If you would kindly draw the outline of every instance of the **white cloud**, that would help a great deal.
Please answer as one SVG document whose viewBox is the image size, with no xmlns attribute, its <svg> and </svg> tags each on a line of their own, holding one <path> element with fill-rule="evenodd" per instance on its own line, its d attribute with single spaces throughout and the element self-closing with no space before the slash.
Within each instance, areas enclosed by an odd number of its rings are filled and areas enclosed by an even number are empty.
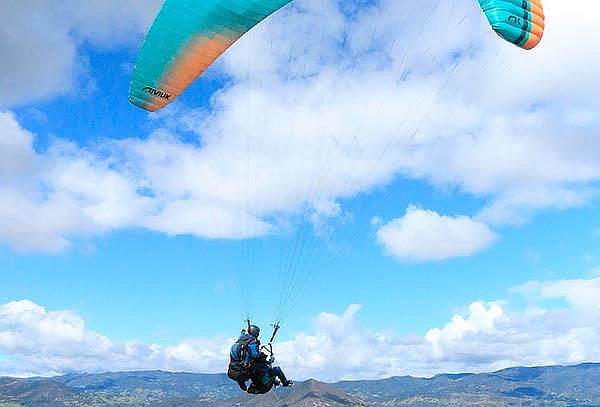
<svg viewBox="0 0 600 407">
<path fill-rule="evenodd" d="M 138 43 L 160 4 L 160 0 L 135 0 L 121 1 L 115 0 L 82 2 L 70 0 L 58 2 L 41 2 L 30 0 L 23 0 L 16 2 L 0 2 L 0 13 L 3 17 L 3 23 L 0 29 L 0 60 L 5 61 L 0 66 L 0 108 L 42 100 L 65 93 L 77 86 L 76 80 L 86 69 L 85 57 L 80 54 L 78 49 L 84 41 L 108 48 Z"/>
<path fill-rule="evenodd" d="M 34 135 L 21 128 L 15 119 L 11 114 L 0 112 L 0 183 L 8 185 L 18 185 L 24 177 L 31 175 L 34 171 L 36 164 L 36 159 L 34 150 L 32 145 Z"/>
<path fill-rule="evenodd" d="M 149 216 L 144 223 L 145 227 L 172 235 L 180 235 L 187 234 L 210 238 L 241 239 L 264 235 L 271 228 L 268 224 L 250 216 L 244 211 L 228 210 L 222 206 L 190 200 L 180 200 L 169 203 L 159 214 Z"/>
<path fill-rule="evenodd" d="M 441 215 L 433 211 L 420 209 L 414 206 L 410 206 L 402 218 L 395 219 L 380 227 L 377 233 L 378 242 L 384 245 L 388 254 L 406 261 L 419 261 L 442 260 L 454 257 L 467 256 L 485 249 L 495 242 L 498 237 L 483 223 L 466 216 L 449 217 Z"/>
<path fill-rule="evenodd" d="M 515 291 L 529 297 L 534 296 L 546 299 L 559 299 L 564 298 L 571 304 L 576 307 L 589 310 L 591 314 L 600 313 L 600 278 L 588 280 L 581 279 L 579 280 L 560 280 L 552 282 L 543 282 L 533 281 L 515 289 Z"/>
<path fill-rule="evenodd" d="M 71 238 L 78 236 L 87 236 L 113 229 L 136 225 L 139 218 L 152 207 L 152 201 L 136 192 L 137 184 L 126 175 L 111 169 L 111 159 L 103 159 L 71 144 L 59 140 L 52 144 L 47 152 L 40 154 L 34 151 L 32 134 L 21 128 L 12 114 L 0 112 L 0 155 L 4 155 L 0 167 L 0 241 L 20 251 L 42 251 L 57 252 L 69 247 Z"/>
<path fill-rule="evenodd" d="M 70 311 L 48 311 L 44 308 L 27 300 L 6 303 L 0 307 L 0 352 L 9 358 L 0 361 L 0 369 L 5 374 L 22 376 L 27 375 L 51 375 L 74 371 L 87 372 L 113 370 L 150 369 L 190 370 L 212 372 L 220 372 L 226 364 L 225 360 L 231 340 L 227 337 L 185 340 L 175 346 L 146 345 L 138 341 L 115 341 L 97 333 L 86 330 L 84 321 L 81 317 Z"/>
<path fill-rule="evenodd" d="M 589 361 L 600 361 L 600 279 L 531 282 L 513 290 L 529 305 L 524 309 L 515 309 L 508 301 L 473 302 L 465 311 L 455 315 L 443 327 L 433 327 L 423 335 L 399 335 L 392 331 L 380 332 L 362 327 L 355 317 L 361 306 L 352 304 L 342 315 L 323 312 L 314 319 L 312 332 L 299 332 L 292 339 L 275 344 L 279 362 L 293 378 L 302 379 L 312 377 L 327 380 L 380 378 L 395 375 L 410 375 L 429 376 L 439 373 L 476 372 L 490 371 L 516 365 L 572 364 Z M 77 371 L 97 372 L 102 371 L 153 369 L 215 373 L 224 371 L 230 344 L 234 339 L 225 335 L 208 338 L 185 339 L 173 346 L 149 345 L 136 341 L 116 341 L 86 329 L 83 319 L 71 311 L 49 311 L 27 300 L 8 303 L 0 306 L 0 353 L 8 357 L 0 361 L 0 374 L 19 375 L 46 375 Z M 554 298 L 563 301 L 551 308 L 539 305 Z"/>
<path fill-rule="evenodd" d="M 2 214 L 0 218 L 0 239 L 16 250 L 27 251 L 60 252 L 70 246 L 69 238 L 89 234 L 96 228 L 81 210 L 80 204 L 68 196 L 56 195 L 40 203 L 25 196 L 21 193 L 10 189 L 2 188 L 0 192 L 0 210 Z"/>
<path fill-rule="evenodd" d="M 72 77 L 78 68 L 76 43 L 69 37 L 68 28 L 51 21 L 51 17 L 45 7 L 33 1 L 2 2 L 0 12 L 3 16 L 4 23 L 0 32 L 0 59 L 5 62 L 0 65 L 0 106 L 4 107 L 41 99 L 68 90 L 72 85 Z"/>
<path fill-rule="evenodd" d="M 88 40 L 101 47 L 110 48 L 121 47 L 125 45 L 138 45 L 164 1 L 160 0 L 114 0 L 92 1 L 84 4 L 76 0 L 68 0 L 59 6 L 53 6 L 54 13 L 58 14 L 61 21 L 67 23 L 78 39 Z"/>
</svg>

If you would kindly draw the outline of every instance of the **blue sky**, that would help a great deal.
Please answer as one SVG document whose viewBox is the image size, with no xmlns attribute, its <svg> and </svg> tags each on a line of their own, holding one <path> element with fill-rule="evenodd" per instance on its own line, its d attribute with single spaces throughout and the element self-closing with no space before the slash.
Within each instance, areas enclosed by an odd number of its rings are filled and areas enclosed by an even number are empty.
<svg viewBox="0 0 600 407">
<path fill-rule="evenodd" d="M 503 42 L 490 31 L 475 3 L 431 1 L 431 13 L 414 2 L 359 2 L 351 19 L 333 2 L 301 1 L 277 14 L 233 47 L 172 106 L 152 116 L 127 102 L 130 73 L 141 41 L 160 4 L 110 1 L 91 3 L 90 10 L 61 6 L 2 5 L 12 22 L 0 37 L 0 72 L 0 300 L 0 371 L 11 375 L 54 374 L 81 370 L 158 369 L 221 372 L 229 344 L 246 316 L 235 290 L 240 267 L 250 267 L 253 279 L 263 268 L 267 275 L 256 281 L 254 316 L 265 329 L 271 321 L 282 259 L 307 270 L 320 270 L 285 322 L 279 346 L 281 363 L 297 377 L 370 378 L 402 374 L 428 375 L 444 371 L 481 371 L 519 364 L 571 363 L 600 360 L 600 309 L 599 232 L 597 185 L 600 178 L 600 119 L 594 68 L 600 56 L 592 46 L 598 5 L 586 2 L 591 15 L 581 20 L 575 47 L 569 9 L 556 0 L 547 0 L 548 34 L 539 48 L 527 54 Z M 293 259 L 295 239 L 317 249 L 298 249 L 306 264 Z M 255 264 L 243 257 L 248 247 L 256 250 Z M 347 347 L 359 348 L 353 358 L 341 357 Z M 507 351 L 505 343 L 521 343 L 521 351 Z M 301 215 L 307 215 L 306 230 L 299 232 Z M 564 54 L 565 64 L 549 63 Z M 424 18 L 431 30 L 420 30 Z"/>
</svg>

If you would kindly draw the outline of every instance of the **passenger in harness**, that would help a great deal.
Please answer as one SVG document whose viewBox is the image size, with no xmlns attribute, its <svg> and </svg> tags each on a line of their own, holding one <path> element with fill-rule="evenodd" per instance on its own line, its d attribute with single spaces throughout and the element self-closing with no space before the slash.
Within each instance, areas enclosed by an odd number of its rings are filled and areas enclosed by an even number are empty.
<svg viewBox="0 0 600 407">
<path fill-rule="evenodd" d="M 228 377 L 237 382 L 242 391 L 247 391 L 246 382 L 250 379 L 254 372 L 255 364 L 260 352 L 260 342 L 258 338 L 260 334 L 260 328 L 255 325 L 249 325 L 247 333 L 244 329 L 241 335 L 231 348 L 230 355 L 230 361 L 228 369 Z"/>
<path fill-rule="evenodd" d="M 261 352 L 256 361 L 253 375 L 251 377 L 252 383 L 246 392 L 253 394 L 263 394 L 268 392 L 275 386 L 279 386 L 288 387 L 294 384 L 288 380 L 280 367 L 272 365 L 275 359 L 272 355 L 270 356 L 262 352 Z"/>
</svg>

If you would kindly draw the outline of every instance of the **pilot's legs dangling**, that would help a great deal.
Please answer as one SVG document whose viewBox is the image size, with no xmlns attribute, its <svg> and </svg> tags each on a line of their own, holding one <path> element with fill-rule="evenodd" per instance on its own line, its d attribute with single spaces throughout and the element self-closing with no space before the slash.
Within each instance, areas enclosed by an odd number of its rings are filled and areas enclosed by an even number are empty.
<svg viewBox="0 0 600 407">
<path fill-rule="evenodd" d="M 273 376 L 277 378 L 280 382 L 283 387 L 287 387 L 291 385 L 292 384 L 286 377 L 283 371 L 282 370 L 279 366 L 276 366 L 272 368 Z"/>
</svg>

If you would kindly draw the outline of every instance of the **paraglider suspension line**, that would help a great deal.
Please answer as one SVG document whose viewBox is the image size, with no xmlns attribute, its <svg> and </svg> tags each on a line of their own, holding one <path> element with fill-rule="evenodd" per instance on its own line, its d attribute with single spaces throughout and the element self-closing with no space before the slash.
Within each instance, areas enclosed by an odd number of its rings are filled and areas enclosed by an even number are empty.
<svg viewBox="0 0 600 407">
<path fill-rule="evenodd" d="M 263 350 L 264 349 L 272 356 L 274 356 L 273 347 L 273 343 L 276 336 L 280 328 L 280 324 L 278 324 L 271 325 L 273 328 L 273 332 L 271 337 L 267 345 L 263 346 Z"/>
<path fill-rule="evenodd" d="M 269 344 L 272 344 L 280 328 L 280 325 L 277 323 L 271 326 L 273 326 L 273 332 L 271 337 L 269 341 Z"/>
</svg>

